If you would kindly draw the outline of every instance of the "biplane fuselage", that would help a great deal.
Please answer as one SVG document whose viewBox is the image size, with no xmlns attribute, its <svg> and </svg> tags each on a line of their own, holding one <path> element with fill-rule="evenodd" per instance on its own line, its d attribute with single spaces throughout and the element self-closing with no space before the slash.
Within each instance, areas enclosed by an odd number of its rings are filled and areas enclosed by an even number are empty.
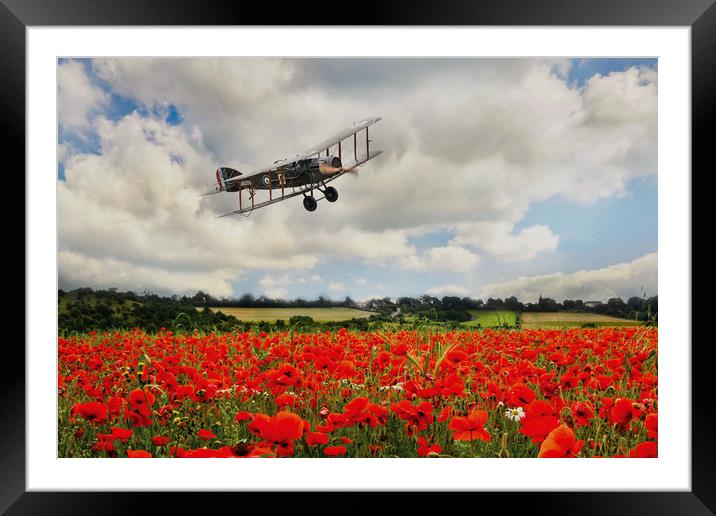
<svg viewBox="0 0 716 516">
<path fill-rule="evenodd" d="M 225 192 L 236 192 L 247 189 L 262 190 L 288 188 L 294 188 L 323 182 L 328 178 L 340 173 L 339 169 L 342 167 L 342 160 L 336 156 L 328 156 L 319 158 L 309 158 L 294 162 L 283 166 L 277 163 L 277 170 L 272 170 L 244 178 L 240 178 L 236 181 L 226 185 Z M 329 167 L 336 169 L 333 173 Z"/>
<path fill-rule="evenodd" d="M 222 216 L 247 213 L 259 208 L 299 195 L 304 195 L 303 205 L 309 211 L 315 211 L 318 200 L 325 199 L 330 202 L 335 202 L 339 196 L 337 190 L 327 184 L 343 174 L 353 171 L 378 155 L 383 151 L 371 149 L 368 128 L 382 119 L 378 117 L 364 120 L 322 142 L 291 160 L 277 160 L 271 165 L 245 175 L 237 170 L 227 167 L 217 168 L 215 191 L 205 195 L 223 192 L 237 193 L 239 209 Z M 366 136 L 359 147 L 358 134 L 364 131 Z M 266 192 L 266 199 L 257 198 L 257 192 Z M 314 190 L 324 195 L 318 198 L 314 197 Z"/>
</svg>

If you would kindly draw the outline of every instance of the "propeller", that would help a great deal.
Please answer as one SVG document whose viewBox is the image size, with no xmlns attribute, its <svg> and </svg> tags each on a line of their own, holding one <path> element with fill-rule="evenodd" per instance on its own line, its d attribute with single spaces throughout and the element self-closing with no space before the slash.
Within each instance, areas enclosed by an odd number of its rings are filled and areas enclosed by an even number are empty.
<svg viewBox="0 0 716 516">
<path fill-rule="evenodd" d="M 353 173 L 358 178 L 358 170 L 359 164 L 357 163 L 349 167 L 334 167 L 321 163 L 319 166 L 319 173 L 326 175 L 332 175 L 338 173 Z"/>
</svg>

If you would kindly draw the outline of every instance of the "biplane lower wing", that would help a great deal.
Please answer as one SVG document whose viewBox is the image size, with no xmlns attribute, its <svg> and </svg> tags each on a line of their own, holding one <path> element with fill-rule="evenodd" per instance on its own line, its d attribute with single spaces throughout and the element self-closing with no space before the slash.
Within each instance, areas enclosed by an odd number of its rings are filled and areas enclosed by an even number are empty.
<svg viewBox="0 0 716 516">
<path fill-rule="evenodd" d="M 305 185 L 295 188 L 293 188 L 291 192 L 281 191 L 280 195 L 274 196 L 270 195 L 270 199 L 256 203 L 254 198 L 256 191 L 252 192 L 246 206 L 243 206 L 239 209 L 219 216 L 219 218 L 236 215 L 249 213 L 254 210 L 292 198 L 301 195 L 313 194 L 314 190 L 321 191 L 322 187 L 347 173 L 349 173 L 361 166 L 370 160 L 382 154 L 383 150 L 375 150 L 370 152 L 368 156 L 352 164 L 339 173 L 323 179 L 319 182 Z M 325 195 L 316 199 L 317 201 L 325 198 Z"/>
</svg>

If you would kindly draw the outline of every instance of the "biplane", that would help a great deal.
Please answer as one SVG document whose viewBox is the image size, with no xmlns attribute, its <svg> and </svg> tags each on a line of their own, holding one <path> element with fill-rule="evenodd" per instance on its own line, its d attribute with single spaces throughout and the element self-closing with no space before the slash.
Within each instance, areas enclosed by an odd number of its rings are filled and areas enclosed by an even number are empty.
<svg viewBox="0 0 716 516">
<path fill-rule="evenodd" d="M 338 191 L 328 184 L 344 174 L 352 172 L 383 152 L 370 148 L 369 127 L 380 121 L 380 116 L 363 120 L 344 130 L 291 159 L 276 160 L 273 164 L 245 174 L 229 167 L 221 167 L 216 170 L 216 179 L 215 190 L 204 195 L 226 192 L 238 194 L 238 209 L 220 217 L 249 213 L 257 209 L 294 197 L 302 195 L 304 208 L 311 212 L 316 210 L 318 201 L 324 199 L 332 203 L 338 199 Z"/>
</svg>

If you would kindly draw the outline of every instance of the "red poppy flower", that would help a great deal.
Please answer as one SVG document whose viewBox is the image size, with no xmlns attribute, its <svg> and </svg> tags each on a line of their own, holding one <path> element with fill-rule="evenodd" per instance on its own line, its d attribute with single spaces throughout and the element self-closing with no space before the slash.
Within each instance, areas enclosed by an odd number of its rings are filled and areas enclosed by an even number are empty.
<svg viewBox="0 0 716 516">
<path fill-rule="evenodd" d="M 553 406 L 549 402 L 542 400 L 536 400 L 525 408 L 525 417 L 521 420 L 520 433 L 532 438 L 533 444 L 540 444 L 550 432 L 560 424 L 559 420 L 554 414 Z"/>
<path fill-rule="evenodd" d="M 568 389 L 572 389 L 578 386 L 579 382 L 578 378 L 570 375 L 564 375 L 561 379 L 561 383 L 562 389 L 566 390 Z"/>
<path fill-rule="evenodd" d="M 575 421 L 578 426 L 588 426 L 591 424 L 591 420 L 594 416 L 594 411 L 591 406 L 587 403 L 583 402 L 575 402 L 571 405 L 570 409 L 574 417 Z"/>
<path fill-rule="evenodd" d="M 402 343 L 398 344 L 396 344 L 392 345 L 390 349 L 393 354 L 397 356 L 404 356 L 407 354 L 408 348 L 406 344 Z"/>
<path fill-rule="evenodd" d="M 490 434 L 485 430 L 484 425 L 488 418 L 488 412 L 484 410 L 473 409 L 467 417 L 454 416 L 449 423 L 449 427 L 453 432 L 453 436 L 454 440 L 460 440 L 471 441 L 477 439 L 487 441 L 491 440 Z"/>
<path fill-rule="evenodd" d="M 132 437 L 133 433 L 131 429 L 125 429 L 114 427 L 111 430 L 111 436 L 113 440 L 120 440 L 123 442 Z"/>
<path fill-rule="evenodd" d="M 420 457 L 425 457 L 431 453 L 440 454 L 442 451 L 442 447 L 438 444 L 434 444 L 430 445 L 426 439 L 422 437 L 418 437 L 418 448 L 417 452 Z"/>
<path fill-rule="evenodd" d="M 105 440 L 100 438 L 100 440 L 93 445 L 93 451 L 100 451 L 113 452 L 115 451 L 114 442 L 113 440 Z"/>
<path fill-rule="evenodd" d="M 130 458 L 151 458 L 152 454 L 149 452 L 145 450 L 132 450 L 128 449 L 127 452 L 127 457 Z"/>
<path fill-rule="evenodd" d="M 652 441 L 646 441 L 636 446 L 635 449 L 630 452 L 629 456 L 633 458 L 658 458 L 658 452 L 657 443 Z"/>
<path fill-rule="evenodd" d="M 321 444 L 321 445 L 329 443 L 329 437 L 327 434 L 320 432 L 309 432 L 306 436 L 306 444 L 309 446 L 313 446 Z"/>
<path fill-rule="evenodd" d="M 350 418 L 356 417 L 370 405 L 370 401 L 368 397 L 359 397 L 352 400 L 345 405 L 343 411 L 346 416 Z"/>
<path fill-rule="evenodd" d="M 330 446 L 325 448 L 324 448 L 323 452 L 325 456 L 332 457 L 342 456 L 346 454 L 347 450 L 345 446 Z"/>
<path fill-rule="evenodd" d="M 536 394 L 530 387 L 523 383 L 515 383 L 510 390 L 508 404 L 514 407 L 527 405 L 533 402 L 536 398 Z"/>
<path fill-rule="evenodd" d="M 444 422 L 448 420 L 452 414 L 452 406 L 447 405 L 441 412 L 440 411 L 438 418 L 437 416 L 437 421 L 440 422 Z"/>
<path fill-rule="evenodd" d="M 538 457 L 543 458 L 558 458 L 575 457 L 584 445 L 584 440 L 575 441 L 575 436 L 573 430 L 563 423 L 550 432 L 542 443 Z"/>
<path fill-rule="evenodd" d="M 104 422 L 107 418 L 108 408 L 105 404 L 96 402 L 90 402 L 86 403 L 78 404 L 73 405 L 70 412 L 72 420 L 77 414 L 86 420 L 96 424 Z"/>
<path fill-rule="evenodd" d="M 653 439 L 658 439 L 658 417 L 657 413 L 651 413 L 646 416 L 644 423 L 647 431 L 648 438 Z"/>
<path fill-rule="evenodd" d="M 152 443 L 156 446 L 165 446 L 167 445 L 169 441 L 169 437 L 165 436 L 153 436 L 152 439 Z"/>
<path fill-rule="evenodd" d="M 217 437 L 214 433 L 209 430 L 204 429 L 200 429 L 197 433 L 197 436 L 202 440 L 211 440 L 216 438 Z"/>
<path fill-rule="evenodd" d="M 618 398 L 615 402 L 610 412 L 609 418 L 611 423 L 619 425 L 626 425 L 631 421 L 633 413 L 632 414 L 633 404 L 632 400 L 624 398 Z"/>
<path fill-rule="evenodd" d="M 124 406 L 125 402 L 122 398 L 116 396 L 108 401 L 107 406 L 109 411 L 109 415 L 113 417 L 118 416 L 121 412 Z"/>
<path fill-rule="evenodd" d="M 294 413 L 282 411 L 268 419 L 260 421 L 256 418 L 253 423 L 258 423 L 258 427 L 261 435 L 266 441 L 276 444 L 285 444 L 300 438 L 303 434 L 305 424 L 304 420 Z"/>
<path fill-rule="evenodd" d="M 412 405 L 410 401 L 406 400 L 402 400 L 392 405 L 391 410 L 402 419 L 406 421 L 406 431 L 411 432 L 410 426 L 418 431 L 422 431 L 427 429 L 429 424 L 434 423 L 433 408 L 431 403 L 426 401 L 421 403 L 417 406 Z"/>
<path fill-rule="evenodd" d="M 450 368 L 454 368 L 458 366 L 462 362 L 468 358 L 468 354 L 463 351 L 459 350 L 450 350 L 447 354 L 443 363 L 444 366 Z"/>
<path fill-rule="evenodd" d="M 235 416 L 235 421 L 238 422 L 249 421 L 253 419 L 253 414 L 249 412 L 243 411 L 239 411 Z"/>
<path fill-rule="evenodd" d="M 288 393 L 284 393 L 276 397 L 275 400 L 276 405 L 280 408 L 283 408 L 287 406 L 293 406 L 296 400 L 294 396 Z"/>
<path fill-rule="evenodd" d="M 152 406 L 154 402 L 155 398 L 153 394 L 150 391 L 141 389 L 134 389 L 130 394 L 129 398 L 130 404 L 134 407 L 142 407 L 147 405 Z"/>
</svg>

